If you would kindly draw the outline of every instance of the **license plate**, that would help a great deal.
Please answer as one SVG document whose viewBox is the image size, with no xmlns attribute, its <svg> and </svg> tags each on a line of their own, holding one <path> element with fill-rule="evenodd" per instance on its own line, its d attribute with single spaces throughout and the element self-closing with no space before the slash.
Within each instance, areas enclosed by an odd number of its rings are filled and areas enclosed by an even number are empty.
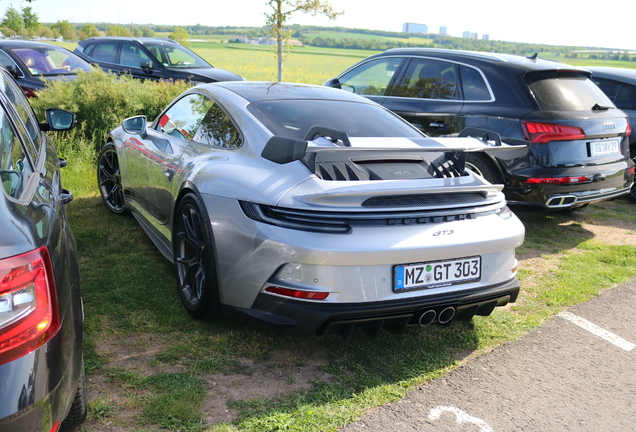
<svg viewBox="0 0 636 432">
<path fill-rule="evenodd" d="M 595 141 L 590 142 L 590 156 L 600 156 L 605 155 L 618 154 L 620 145 L 619 140 L 611 139 L 613 140 L 609 140 Z"/>
<path fill-rule="evenodd" d="M 394 268 L 394 289 L 396 292 L 416 289 L 426 289 L 450 286 L 465 283 L 477 281 L 481 278 L 481 256 L 472 257 L 397 266 Z"/>
</svg>

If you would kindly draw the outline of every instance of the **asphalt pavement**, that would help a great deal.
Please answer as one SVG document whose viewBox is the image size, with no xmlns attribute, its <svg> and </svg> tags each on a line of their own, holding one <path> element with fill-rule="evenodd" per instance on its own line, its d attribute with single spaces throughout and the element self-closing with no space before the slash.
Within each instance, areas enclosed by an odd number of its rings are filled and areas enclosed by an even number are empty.
<svg viewBox="0 0 636 432">
<path fill-rule="evenodd" d="M 445 376 L 422 385 L 400 401 L 383 406 L 365 416 L 359 422 L 344 427 L 341 432 L 382 431 L 399 432 L 500 432 L 517 431 L 540 432 L 580 431 L 591 432 L 636 431 L 636 279 L 609 290 L 593 300 L 569 309 L 518 340 L 498 347 L 491 352 L 467 362 Z"/>
</svg>

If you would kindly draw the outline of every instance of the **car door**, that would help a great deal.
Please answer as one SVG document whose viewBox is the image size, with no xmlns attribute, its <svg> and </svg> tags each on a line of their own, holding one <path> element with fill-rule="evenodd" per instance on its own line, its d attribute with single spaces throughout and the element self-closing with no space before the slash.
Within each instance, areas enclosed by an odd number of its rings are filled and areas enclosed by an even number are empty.
<svg viewBox="0 0 636 432">
<path fill-rule="evenodd" d="M 386 93 L 386 98 L 381 104 L 399 115 L 429 136 L 445 136 L 459 133 L 464 127 L 464 122 L 460 115 L 463 105 L 459 84 L 457 66 L 452 62 L 435 59 L 419 57 L 412 57 L 402 69 L 401 73 Z"/>
<path fill-rule="evenodd" d="M 142 47 L 138 45 L 127 43 L 122 43 L 120 49 L 118 63 L 124 72 L 131 75 L 135 78 L 142 79 L 150 79 L 157 80 L 160 78 L 155 72 L 157 65 L 155 65 L 156 60 Z"/>
<path fill-rule="evenodd" d="M 154 127 L 148 128 L 146 136 L 142 139 L 139 135 L 131 136 L 124 145 L 124 152 L 127 168 L 129 187 L 132 191 L 133 198 L 160 224 L 167 223 L 172 210 L 173 196 L 173 181 L 179 177 L 182 153 L 189 147 L 201 123 L 212 103 L 209 99 L 199 94 L 189 94 L 178 100 L 160 115 Z"/>
</svg>

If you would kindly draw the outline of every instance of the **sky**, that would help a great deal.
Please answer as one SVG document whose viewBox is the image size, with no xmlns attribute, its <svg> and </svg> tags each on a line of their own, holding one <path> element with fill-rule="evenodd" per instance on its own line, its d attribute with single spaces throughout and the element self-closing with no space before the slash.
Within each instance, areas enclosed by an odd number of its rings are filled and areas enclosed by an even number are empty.
<svg viewBox="0 0 636 432">
<path fill-rule="evenodd" d="M 461 37 L 464 31 L 489 35 L 491 40 L 573 46 L 585 46 L 626 50 L 636 50 L 636 41 L 630 19 L 621 20 L 621 10 L 628 18 L 636 6 L 626 0 L 616 0 L 611 3 L 611 13 L 603 13 L 599 3 L 575 3 L 563 0 L 537 0 L 522 3 L 511 0 L 460 0 L 431 2 L 426 0 L 331 0 L 331 5 L 345 13 L 332 21 L 320 16 L 313 17 L 299 12 L 292 17 L 289 23 L 322 26 L 335 26 L 400 32 L 405 22 L 428 25 L 429 33 L 438 33 L 440 26 L 446 26 L 449 36 Z M 224 26 L 263 26 L 265 22 L 264 14 L 268 9 L 267 0 L 157 0 L 148 1 L 130 0 L 36 0 L 32 2 L 3 0 L 0 4 L 17 8 L 30 6 L 42 22 L 48 23 L 63 20 L 74 22 L 108 22 L 126 24 L 152 24 Z"/>
</svg>

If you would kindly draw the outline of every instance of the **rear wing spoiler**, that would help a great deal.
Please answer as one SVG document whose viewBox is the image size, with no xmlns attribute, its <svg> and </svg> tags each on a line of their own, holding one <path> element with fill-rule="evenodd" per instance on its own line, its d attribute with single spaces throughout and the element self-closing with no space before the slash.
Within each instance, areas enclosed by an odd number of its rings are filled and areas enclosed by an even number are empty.
<svg viewBox="0 0 636 432">
<path fill-rule="evenodd" d="M 353 147 L 346 132 L 319 125 L 311 128 L 303 140 L 281 136 L 272 136 L 261 153 L 262 157 L 278 164 L 285 164 L 300 159 L 313 173 L 319 173 L 321 165 L 328 164 L 340 169 L 351 171 L 350 163 L 358 164 L 401 163 L 410 164 L 427 161 L 427 169 L 430 173 L 429 165 L 433 166 L 432 171 L 443 171 L 434 176 L 452 177 L 465 175 L 465 165 L 467 154 L 474 152 L 485 152 L 494 157 L 505 159 L 513 159 L 525 156 L 528 150 L 526 145 L 508 145 L 502 142 L 498 133 L 477 129 L 466 129 L 456 138 L 418 138 L 409 140 L 411 145 L 404 147 Z M 434 155 L 430 153 L 438 153 L 442 155 Z"/>
</svg>

